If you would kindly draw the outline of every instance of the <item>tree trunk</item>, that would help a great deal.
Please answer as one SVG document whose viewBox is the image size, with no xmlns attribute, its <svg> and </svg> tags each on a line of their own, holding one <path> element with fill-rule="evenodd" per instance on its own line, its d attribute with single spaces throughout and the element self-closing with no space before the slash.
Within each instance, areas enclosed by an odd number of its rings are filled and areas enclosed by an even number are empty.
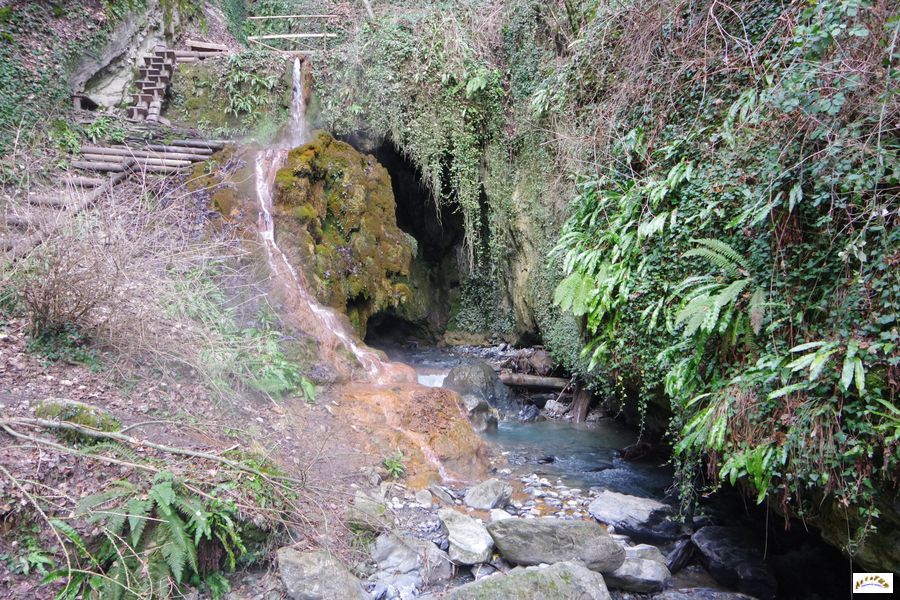
<svg viewBox="0 0 900 600">
<path fill-rule="evenodd" d="M 589 411 L 592 395 L 590 391 L 582 387 L 581 384 L 576 384 L 573 399 L 571 413 L 576 423 L 584 422 Z"/>
</svg>

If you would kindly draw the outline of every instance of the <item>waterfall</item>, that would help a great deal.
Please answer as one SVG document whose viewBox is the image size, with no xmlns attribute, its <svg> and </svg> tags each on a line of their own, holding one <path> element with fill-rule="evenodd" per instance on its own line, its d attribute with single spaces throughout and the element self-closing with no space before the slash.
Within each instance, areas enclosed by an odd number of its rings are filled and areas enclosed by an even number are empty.
<svg viewBox="0 0 900 600">
<path fill-rule="evenodd" d="M 350 352 L 364 369 L 369 379 L 374 382 L 387 382 L 399 375 L 393 365 L 384 363 L 376 353 L 357 340 L 348 322 L 332 310 L 319 304 L 308 291 L 304 278 L 291 264 L 276 242 L 272 213 L 274 180 L 278 170 L 283 166 L 290 150 L 306 143 L 312 138 L 306 115 L 306 107 L 301 59 L 295 58 L 293 64 L 293 92 L 290 124 L 288 129 L 272 147 L 258 151 L 255 161 L 255 186 L 259 209 L 258 230 L 267 254 L 267 260 L 276 284 L 282 286 L 287 295 L 291 312 L 306 329 L 310 330 L 320 343 L 332 351 L 343 349 Z"/>
</svg>

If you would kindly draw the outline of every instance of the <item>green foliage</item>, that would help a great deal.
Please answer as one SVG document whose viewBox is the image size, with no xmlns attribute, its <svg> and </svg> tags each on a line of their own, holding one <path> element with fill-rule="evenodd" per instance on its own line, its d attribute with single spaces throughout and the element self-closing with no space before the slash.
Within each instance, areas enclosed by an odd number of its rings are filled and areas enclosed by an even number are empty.
<svg viewBox="0 0 900 600">
<path fill-rule="evenodd" d="M 228 583 L 217 573 L 222 567 L 233 571 L 237 560 L 246 550 L 241 535 L 237 509 L 233 502 L 196 495 L 170 473 L 163 471 L 154 478 L 149 488 L 142 489 L 126 481 L 117 482 L 104 491 L 84 498 L 78 504 L 75 513 L 101 529 L 104 539 L 96 549 L 89 547 L 73 527 L 57 519 L 54 528 L 72 544 L 78 565 L 53 571 L 45 579 L 45 584 L 64 578 L 67 584 L 56 597 L 74 599 L 80 595 L 116 598 L 164 598 L 176 596 L 181 585 L 190 581 L 204 581 L 214 594 L 224 593 Z M 219 564 L 201 565 L 200 555 L 211 555 L 211 547 L 217 548 L 225 559 Z"/>
<path fill-rule="evenodd" d="M 399 479 L 404 476 L 406 472 L 405 461 L 405 457 L 402 451 L 398 450 L 393 454 L 385 456 L 382 463 L 389 476 L 394 479 Z"/>
<path fill-rule="evenodd" d="M 43 547 L 37 535 L 40 531 L 39 525 L 31 525 L 20 529 L 23 533 L 18 536 L 17 543 L 18 552 L 14 555 L 8 554 L 0 554 L 0 561 L 3 561 L 10 572 L 27 576 L 33 573 L 47 575 L 49 569 L 55 569 L 55 561 L 51 553 Z"/>
<path fill-rule="evenodd" d="M 72 364 L 84 364 L 96 371 L 102 368 L 101 358 L 96 349 L 89 346 L 90 340 L 76 327 L 67 323 L 61 325 L 44 329 L 29 337 L 27 345 L 27 350 L 32 353 L 40 355 L 49 362 L 63 361 Z"/>
<path fill-rule="evenodd" d="M 731 16 L 717 15 L 724 35 L 745 41 L 744 53 L 723 70 L 725 40 L 698 25 L 677 35 L 665 15 L 652 25 L 663 53 L 646 66 L 643 84 L 621 68 L 637 68 L 633 30 L 617 30 L 616 7 L 605 8 L 584 23 L 569 61 L 529 98 L 532 117 L 549 121 L 560 115 L 603 116 L 612 142 L 593 173 L 584 173 L 556 251 L 566 276 L 556 288 L 556 304 L 583 320 L 589 371 L 599 381 L 617 381 L 623 372 L 642 396 L 664 393 L 674 410 L 671 431 L 686 492 L 705 461 L 714 486 L 721 480 L 749 483 L 759 503 L 768 497 L 788 513 L 804 514 L 817 508 L 811 500 L 829 496 L 860 511 L 863 527 L 871 525 L 878 490 L 894 487 L 898 465 L 896 382 L 900 282 L 895 274 L 899 235 L 892 214 L 900 173 L 897 132 L 884 127 L 896 81 L 898 15 L 874 11 L 870 3 L 857 0 L 827 0 L 778 10 L 764 2 L 740 2 Z M 708 52 L 701 61 L 690 49 L 702 47 Z M 698 14 L 713 14 L 715 7 L 697 6 Z M 589 50 L 595 58 L 587 63 L 579 57 Z M 787 12 L 794 27 L 784 26 Z"/>
<path fill-rule="evenodd" d="M 116 121 L 108 117 L 102 116 L 95 119 L 83 129 L 83 134 L 90 142 L 95 144 L 102 141 L 116 144 L 120 144 L 124 142 L 126 134 L 126 130 Z"/>
</svg>

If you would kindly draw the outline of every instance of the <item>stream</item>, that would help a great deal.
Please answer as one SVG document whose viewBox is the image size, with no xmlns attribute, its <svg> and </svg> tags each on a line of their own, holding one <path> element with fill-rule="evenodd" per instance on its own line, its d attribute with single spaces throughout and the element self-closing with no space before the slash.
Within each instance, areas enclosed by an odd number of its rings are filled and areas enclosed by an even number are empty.
<svg viewBox="0 0 900 600">
<path fill-rule="evenodd" d="M 482 433 L 483 438 L 497 447 L 509 463 L 508 467 L 514 476 L 520 477 L 533 474 L 553 480 L 558 480 L 567 486 L 586 489 L 593 488 L 604 489 L 637 496 L 658 499 L 665 497 L 673 481 L 671 468 L 652 461 L 627 461 L 618 456 L 618 451 L 638 441 L 638 432 L 613 419 L 608 418 L 592 423 L 576 423 L 570 420 L 539 420 L 532 422 L 501 420 L 496 431 Z M 409 364 L 415 369 L 420 384 L 431 387 L 441 387 L 450 369 L 465 362 L 487 358 L 484 350 L 466 347 L 401 349 L 388 347 L 384 349 L 391 359 Z M 526 397 L 514 394 L 515 399 L 525 403 Z"/>
</svg>

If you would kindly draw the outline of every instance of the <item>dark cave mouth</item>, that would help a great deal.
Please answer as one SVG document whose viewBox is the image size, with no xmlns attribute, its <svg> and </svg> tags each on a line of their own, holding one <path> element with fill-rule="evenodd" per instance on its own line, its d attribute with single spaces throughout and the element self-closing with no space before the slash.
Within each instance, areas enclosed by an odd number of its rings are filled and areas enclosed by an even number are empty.
<svg viewBox="0 0 900 600">
<path fill-rule="evenodd" d="M 443 336 L 449 323 L 452 303 L 459 297 L 461 274 L 459 258 L 464 237 L 464 226 L 462 214 L 451 206 L 437 204 L 432 193 L 424 184 L 420 173 L 410 160 L 400 152 L 392 141 L 386 139 L 370 152 L 389 173 L 396 206 L 395 212 L 398 227 L 416 240 L 417 252 L 412 262 L 407 283 L 413 295 L 402 306 L 381 311 L 371 316 L 368 322 L 365 341 L 373 345 L 414 343 L 419 344 L 434 344 Z"/>
</svg>

